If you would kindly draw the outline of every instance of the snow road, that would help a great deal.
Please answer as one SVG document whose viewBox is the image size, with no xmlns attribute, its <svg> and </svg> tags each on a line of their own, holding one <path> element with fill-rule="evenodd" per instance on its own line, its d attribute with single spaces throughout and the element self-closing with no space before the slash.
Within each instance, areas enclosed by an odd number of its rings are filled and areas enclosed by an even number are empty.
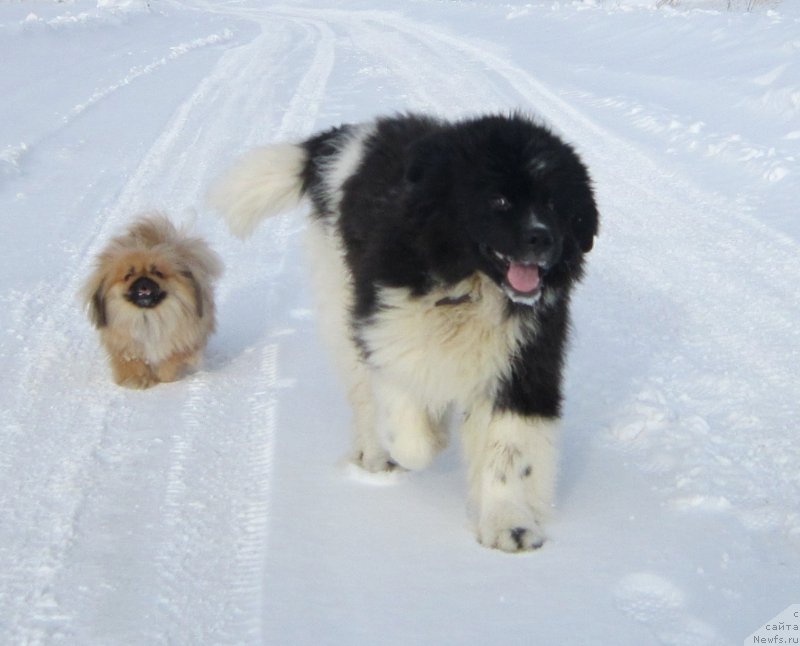
<svg viewBox="0 0 800 646">
<path fill-rule="evenodd" d="M 0 350 L 5 368 L 0 386 L 0 642 L 12 644 L 473 644 L 512 641 L 554 644 L 735 644 L 797 599 L 800 564 L 800 443 L 796 440 L 800 347 L 800 228 L 787 217 L 764 218 L 757 206 L 766 185 L 776 206 L 797 188 L 798 139 L 789 130 L 774 153 L 741 162 L 759 177 L 748 179 L 713 158 L 665 155 L 635 125 L 658 123 L 657 93 L 635 75 L 627 89 L 639 99 L 633 122 L 602 111 L 595 85 L 567 71 L 576 33 L 605 42 L 618 21 L 633 21 L 643 39 L 695 38 L 684 25 L 709 15 L 675 12 L 670 23 L 645 10 L 620 13 L 576 6 L 535 9 L 421 1 L 400 12 L 387 1 L 378 9 L 196 1 L 146 11 L 129 4 L 17 5 L 0 7 L 1 55 L 16 63 L 0 75 L 7 96 L 0 142 L 0 202 L 7 287 L 2 298 Z M 457 441 L 430 471 L 381 480 L 358 475 L 340 462 L 349 443 L 347 406 L 317 335 L 303 261 L 301 214 L 273 220 L 245 244 L 233 240 L 202 203 L 206 186 L 235 155 L 259 143 L 300 137 L 329 125 L 407 108 L 452 116 L 518 108 L 534 111 L 577 146 L 592 170 L 604 221 L 587 280 L 577 294 L 569 372 L 559 512 L 546 547 L 534 554 L 513 557 L 480 548 L 469 531 Z M 221 254 L 228 267 L 218 293 L 220 321 L 203 370 L 182 381 L 143 392 L 122 391 L 110 382 L 103 356 L 75 297 L 96 253 L 137 211 L 156 207 L 196 226 Z M 799 47 L 791 33 L 800 16 L 787 10 L 766 26 L 789 55 Z M 717 40 L 734 42 L 754 25 L 719 18 Z M 719 146 L 720 136 L 689 125 L 680 136 Z M 797 93 L 800 78 L 772 90 Z M 535 50 L 536 36 L 551 43 L 547 52 Z M 737 194 L 717 188 L 741 181 Z"/>
</svg>

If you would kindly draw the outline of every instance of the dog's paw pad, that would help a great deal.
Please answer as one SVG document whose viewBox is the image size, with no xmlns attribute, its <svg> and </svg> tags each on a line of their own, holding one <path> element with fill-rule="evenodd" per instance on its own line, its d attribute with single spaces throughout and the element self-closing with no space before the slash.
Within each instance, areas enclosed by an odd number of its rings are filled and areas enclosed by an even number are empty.
<svg viewBox="0 0 800 646">
<path fill-rule="evenodd" d="M 538 531 L 523 527 L 516 527 L 507 531 L 517 550 L 532 550 L 541 548 L 545 541 L 544 536 Z"/>
<path fill-rule="evenodd" d="M 402 470 L 389 456 L 386 452 L 382 451 L 372 452 L 359 451 L 353 457 L 351 461 L 354 465 L 370 473 L 390 473 L 395 471 Z"/>
<path fill-rule="evenodd" d="M 149 388 L 159 383 L 159 381 L 148 376 L 132 376 L 118 382 L 120 386 L 131 389 L 136 389 L 141 390 Z"/>
<path fill-rule="evenodd" d="M 543 531 L 536 522 L 531 522 L 524 525 L 517 525 L 507 528 L 500 529 L 484 528 L 479 535 L 479 540 L 484 546 L 508 552 L 521 552 L 537 550 L 543 546 L 546 539 Z"/>
<path fill-rule="evenodd" d="M 444 443 L 433 434 L 423 433 L 405 433 L 392 439 L 388 447 L 392 462 L 407 470 L 415 471 L 427 468 L 444 447 Z"/>
<path fill-rule="evenodd" d="M 380 487 L 387 486 L 393 486 L 402 482 L 407 472 L 405 470 L 389 461 L 384 461 L 373 466 L 378 466 L 379 468 L 372 470 L 368 470 L 363 463 L 356 460 L 357 456 L 347 456 L 349 457 L 341 462 L 342 471 L 348 479 L 367 485 Z"/>
</svg>

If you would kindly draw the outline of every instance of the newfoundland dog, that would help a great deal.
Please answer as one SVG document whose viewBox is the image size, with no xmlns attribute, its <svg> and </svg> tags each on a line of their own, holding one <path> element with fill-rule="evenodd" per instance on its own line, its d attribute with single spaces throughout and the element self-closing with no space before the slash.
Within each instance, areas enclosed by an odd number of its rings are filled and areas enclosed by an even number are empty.
<svg viewBox="0 0 800 646">
<path fill-rule="evenodd" d="M 408 114 L 330 129 L 299 143 L 272 145 L 249 152 L 210 191 L 210 203 L 224 214 L 232 232 L 244 238 L 265 218 L 296 207 L 304 197 L 311 201 L 310 251 L 323 331 L 338 358 L 353 409 L 355 432 L 354 462 L 369 471 L 426 468 L 446 443 L 445 413 L 452 406 L 463 413 L 462 432 L 478 540 L 487 546 L 513 552 L 538 548 L 544 541 L 543 523 L 551 509 L 556 478 L 561 388 L 571 289 L 583 274 L 584 255 L 591 250 L 598 228 L 598 215 L 588 171 L 573 149 L 549 130 L 521 114 L 477 117 L 455 122 Z"/>
</svg>

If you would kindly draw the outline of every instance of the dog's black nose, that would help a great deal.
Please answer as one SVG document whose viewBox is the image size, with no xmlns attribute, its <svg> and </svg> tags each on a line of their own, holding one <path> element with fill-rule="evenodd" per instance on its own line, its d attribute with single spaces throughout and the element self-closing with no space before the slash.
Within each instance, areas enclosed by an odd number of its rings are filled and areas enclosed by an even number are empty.
<svg viewBox="0 0 800 646">
<path fill-rule="evenodd" d="M 166 294 L 154 280 L 146 277 L 142 277 L 134 281 L 128 291 L 127 296 L 128 300 L 139 307 L 146 308 L 151 308 L 156 306 L 162 301 Z"/>
<path fill-rule="evenodd" d="M 543 225 L 538 224 L 530 227 L 525 233 L 526 240 L 525 240 L 528 251 L 535 255 L 544 255 L 551 252 L 556 242 L 555 237 L 549 228 Z"/>
</svg>

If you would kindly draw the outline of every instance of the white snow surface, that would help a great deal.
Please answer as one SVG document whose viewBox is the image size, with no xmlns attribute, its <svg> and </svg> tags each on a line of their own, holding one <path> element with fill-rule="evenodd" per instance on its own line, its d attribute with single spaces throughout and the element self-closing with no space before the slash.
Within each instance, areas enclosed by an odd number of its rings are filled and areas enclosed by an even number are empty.
<svg viewBox="0 0 800 646">
<path fill-rule="evenodd" d="M 661 6 L 640 0 L 505 2 L 450 0 L 320 2 L 33 0 L 0 3 L 0 244 L 4 283 L 0 301 L 0 644 L 532 644 L 697 645 L 738 644 L 789 605 L 800 602 L 800 216 L 800 6 L 792 0 L 729 12 L 725 0 Z M 586 280 L 575 295 L 557 512 L 544 548 L 512 556 L 478 546 L 470 527 L 458 436 L 430 470 L 380 479 L 359 474 L 342 461 L 349 447 L 349 409 L 319 337 L 304 258 L 302 211 L 272 220 L 245 243 L 234 239 L 203 201 L 208 185 L 235 157 L 254 145 L 303 137 L 323 127 L 398 111 L 420 110 L 451 117 L 517 109 L 534 113 L 575 145 L 592 171 L 603 221 Z M 219 325 L 201 369 L 179 382 L 140 392 L 118 388 L 76 294 L 103 245 L 139 211 L 160 208 L 208 239 L 228 266 L 218 288 Z"/>
</svg>

